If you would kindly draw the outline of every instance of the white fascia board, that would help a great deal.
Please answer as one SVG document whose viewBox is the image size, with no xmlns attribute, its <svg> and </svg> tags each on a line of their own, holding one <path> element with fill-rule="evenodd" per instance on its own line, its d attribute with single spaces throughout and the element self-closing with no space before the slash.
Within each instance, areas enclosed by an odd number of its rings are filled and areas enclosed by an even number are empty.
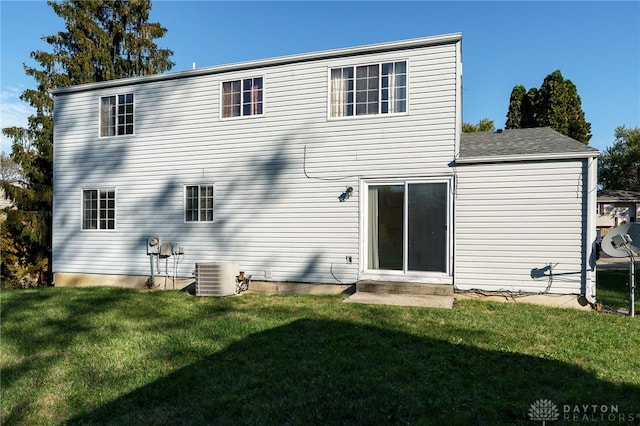
<svg viewBox="0 0 640 426">
<path fill-rule="evenodd" d="M 551 153 L 522 155 L 508 155 L 490 156 L 478 157 L 456 158 L 455 163 L 457 164 L 495 163 L 506 162 L 532 161 L 553 160 L 578 159 L 589 158 L 596 158 L 601 154 L 598 152 L 568 152 L 564 153 Z"/>
<path fill-rule="evenodd" d="M 206 67 L 190 70 L 151 75 L 147 76 L 126 78 L 58 88 L 49 91 L 54 95 L 66 93 L 79 92 L 102 88 L 108 88 L 157 81 L 168 80 L 228 72 L 294 63 L 348 56 L 408 49 L 442 44 L 459 43 L 462 38 L 462 33 L 449 34 L 374 44 L 360 46 L 278 57 L 216 66 Z"/>
</svg>

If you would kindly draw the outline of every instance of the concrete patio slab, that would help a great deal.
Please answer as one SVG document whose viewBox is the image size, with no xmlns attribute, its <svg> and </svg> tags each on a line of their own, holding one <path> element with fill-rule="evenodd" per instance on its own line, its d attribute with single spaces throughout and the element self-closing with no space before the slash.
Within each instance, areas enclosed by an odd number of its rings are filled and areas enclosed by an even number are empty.
<svg viewBox="0 0 640 426">
<path fill-rule="evenodd" d="M 525 303 L 537 305 L 564 308 L 568 308 L 586 310 L 592 310 L 593 308 L 584 297 L 577 295 L 551 295 L 547 294 L 533 295 L 526 295 L 492 294 L 479 294 L 471 292 L 460 292 L 455 294 L 456 300 L 462 300 L 469 299 L 476 300 L 518 304 L 519 303 Z"/>
<path fill-rule="evenodd" d="M 376 304 L 382 305 L 405 306 L 424 307 L 435 308 L 452 309 L 453 305 L 453 296 L 433 295 L 399 294 L 383 293 L 361 292 L 356 292 L 342 302 L 347 303 Z"/>
</svg>

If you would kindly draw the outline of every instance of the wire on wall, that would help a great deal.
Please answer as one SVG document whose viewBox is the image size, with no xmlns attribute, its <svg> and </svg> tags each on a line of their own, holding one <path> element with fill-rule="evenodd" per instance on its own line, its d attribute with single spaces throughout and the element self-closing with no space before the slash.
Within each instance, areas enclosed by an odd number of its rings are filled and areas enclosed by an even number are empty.
<svg viewBox="0 0 640 426">
<path fill-rule="evenodd" d="M 303 165 L 303 170 L 304 174 L 308 179 L 312 179 L 324 181 L 339 181 L 354 178 L 358 178 L 361 176 L 356 175 L 352 175 L 335 178 L 326 178 L 310 176 L 307 172 L 306 169 L 307 145 L 304 146 Z"/>
</svg>

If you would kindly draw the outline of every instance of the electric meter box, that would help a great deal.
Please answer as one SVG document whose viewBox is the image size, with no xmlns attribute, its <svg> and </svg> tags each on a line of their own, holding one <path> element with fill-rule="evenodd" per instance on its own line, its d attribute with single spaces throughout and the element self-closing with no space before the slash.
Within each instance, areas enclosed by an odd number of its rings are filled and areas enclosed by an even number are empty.
<svg viewBox="0 0 640 426">
<path fill-rule="evenodd" d="M 158 254 L 160 249 L 160 237 L 156 236 L 152 237 L 149 237 L 147 241 L 147 254 Z"/>
</svg>

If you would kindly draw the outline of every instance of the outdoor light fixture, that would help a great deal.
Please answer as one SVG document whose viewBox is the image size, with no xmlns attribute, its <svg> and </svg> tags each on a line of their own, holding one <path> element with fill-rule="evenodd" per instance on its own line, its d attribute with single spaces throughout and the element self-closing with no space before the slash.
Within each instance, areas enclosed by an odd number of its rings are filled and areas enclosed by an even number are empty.
<svg viewBox="0 0 640 426">
<path fill-rule="evenodd" d="M 340 202 L 343 202 L 350 198 L 351 195 L 353 191 L 353 188 L 350 186 L 346 188 L 345 192 L 342 193 L 338 198 Z"/>
</svg>

